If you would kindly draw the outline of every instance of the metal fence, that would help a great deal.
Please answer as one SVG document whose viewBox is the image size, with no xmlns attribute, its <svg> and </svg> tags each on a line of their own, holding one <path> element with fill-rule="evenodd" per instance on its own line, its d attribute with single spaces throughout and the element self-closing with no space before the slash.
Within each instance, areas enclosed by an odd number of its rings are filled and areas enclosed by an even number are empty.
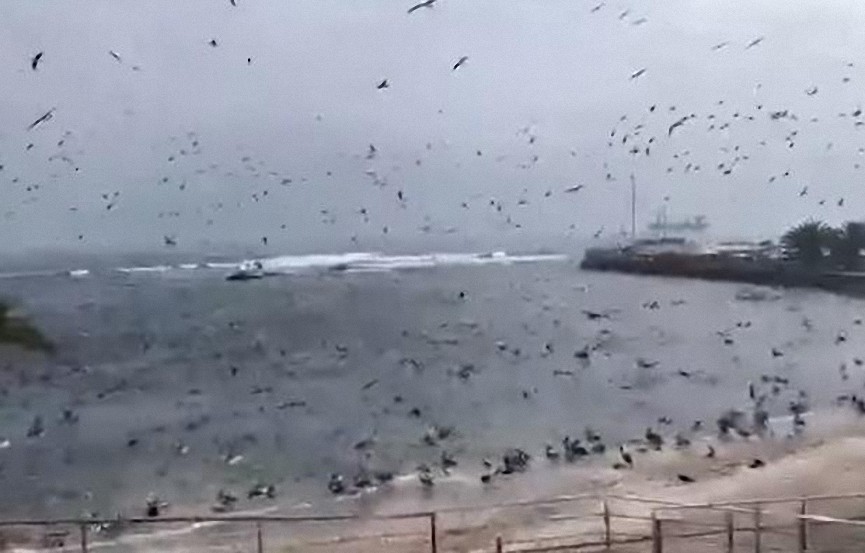
<svg viewBox="0 0 865 553">
<path fill-rule="evenodd" d="M 518 553 L 607 550 L 622 553 L 653 553 L 805 551 L 820 553 L 844 553 L 863 550 L 865 533 L 865 507 L 865 494 L 760 499 L 712 504 L 686 504 L 641 497 L 591 494 L 402 514 L 364 516 L 349 514 L 310 516 L 279 516 L 235 515 L 110 519 L 0 520 L 0 551 L 35 549 L 70 552 L 188 551 L 327 552 L 356 551 L 396 552 L 419 551 L 490 551 Z"/>
</svg>

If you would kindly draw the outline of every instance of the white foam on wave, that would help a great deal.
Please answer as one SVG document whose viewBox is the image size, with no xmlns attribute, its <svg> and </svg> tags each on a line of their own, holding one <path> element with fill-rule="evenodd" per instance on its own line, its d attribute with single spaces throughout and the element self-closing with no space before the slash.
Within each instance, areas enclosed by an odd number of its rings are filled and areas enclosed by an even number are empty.
<svg viewBox="0 0 865 553">
<path fill-rule="evenodd" d="M 567 256 L 558 254 L 509 255 L 505 252 L 479 253 L 437 253 L 410 255 L 388 255 L 371 252 L 353 252 L 344 254 L 324 255 L 284 256 L 263 259 L 259 260 L 264 271 L 273 273 L 294 272 L 303 269 L 328 269 L 346 271 L 359 271 L 368 272 L 431 268 L 443 266 L 474 266 L 496 264 L 500 265 L 560 261 L 566 260 Z"/>
<path fill-rule="evenodd" d="M 142 273 L 163 273 L 171 270 L 173 268 L 171 266 L 163 265 L 157 265 L 155 266 L 124 267 L 116 268 L 116 271 L 127 274 Z"/>
</svg>

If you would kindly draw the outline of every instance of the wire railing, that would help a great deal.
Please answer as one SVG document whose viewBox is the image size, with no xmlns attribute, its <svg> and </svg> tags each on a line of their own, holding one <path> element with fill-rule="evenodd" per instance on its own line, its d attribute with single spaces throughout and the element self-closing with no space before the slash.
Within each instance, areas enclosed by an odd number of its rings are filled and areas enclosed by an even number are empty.
<svg viewBox="0 0 865 553">
<path fill-rule="evenodd" d="M 135 550 L 216 551 L 243 544 L 246 551 L 394 551 L 485 551 L 530 553 L 591 550 L 666 553 L 705 551 L 762 551 L 835 552 L 860 551 L 865 539 L 865 519 L 865 493 L 756 499 L 710 503 L 684 503 L 633 496 L 586 494 L 407 513 L 363 515 L 353 513 L 305 516 L 230 514 L 203 516 L 37 519 L 0 520 L 0 551 L 31 549 L 110 553 Z"/>
</svg>

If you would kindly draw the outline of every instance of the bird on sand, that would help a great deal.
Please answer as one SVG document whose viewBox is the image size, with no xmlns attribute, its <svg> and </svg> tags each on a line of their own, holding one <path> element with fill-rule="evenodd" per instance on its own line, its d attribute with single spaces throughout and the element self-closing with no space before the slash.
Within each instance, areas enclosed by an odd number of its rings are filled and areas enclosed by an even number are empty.
<svg viewBox="0 0 865 553">
<path fill-rule="evenodd" d="M 386 89 L 390 87 L 390 84 L 387 79 L 383 79 L 376 87 L 379 91 L 380 90 Z"/>
<path fill-rule="evenodd" d="M 619 452 L 622 459 L 629 467 L 633 468 L 633 458 L 631 454 L 625 450 L 623 445 L 619 445 Z"/>
<path fill-rule="evenodd" d="M 44 54 L 44 53 L 45 52 L 41 51 L 31 58 L 31 67 L 33 71 L 37 70 L 38 65 Z"/>
<path fill-rule="evenodd" d="M 694 483 L 695 479 L 692 477 L 685 474 L 678 474 L 677 476 L 678 480 L 683 483 Z"/>
<path fill-rule="evenodd" d="M 52 108 L 28 126 L 27 130 L 29 131 L 33 129 L 39 125 L 48 121 L 52 119 L 56 108 Z"/>
<path fill-rule="evenodd" d="M 452 71 L 456 71 L 459 68 L 469 59 L 468 56 L 463 56 L 459 58 L 459 60 L 452 66 Z"/>
<path fill-rule="evenodd" d="M 422 8 L 432 8 L 437 0 L 426 0 L 415 5 L 408 9 L 407 13 L 410 14 Z"/>
</svg>

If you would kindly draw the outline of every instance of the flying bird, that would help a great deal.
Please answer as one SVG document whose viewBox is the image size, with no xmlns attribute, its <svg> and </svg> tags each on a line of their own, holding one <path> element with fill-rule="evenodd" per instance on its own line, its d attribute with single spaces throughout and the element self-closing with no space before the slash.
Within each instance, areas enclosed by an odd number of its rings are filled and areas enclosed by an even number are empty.
<svg viewBox="0 0 865 553">
<path fill-rule="evenodd" d="M 455 71 L 460 67 L 468 60 L 468 56 L 462 56 L 453 66 L 452 71 Z"/>
<path fill-rule="evenodd" d="M 672 124 L 668 129 L 668 137 L 672 135 L 673 131 L 677 128 L 681 126 L 688 120 L 688 116 L 684 116 Z"/>
<path fill-rule="evenodd" d="M 28 126 L 27 130 L 29 131 L 33 129 L 39 125 L 48 121 L 52 119 L 54 112 L 57 108 L 51 108 L 51 109 L 32 123 Z"/>
<path fill-rule="evenodd" d="M 208 44 L 212 47 L 217 47 L 218 45 L 216 39 L 211 39 Z"/>
<path fill-rule="evenodd" d="M 108 54 L 114 58 L 118 63 L 122 63 L 122 60 L 118 53 L 112 50 L 109 50 Z"/>
<path fill-rule="evenodd" d="M 591 9 L 590 12 L 591 13 L 595 13 L 602 9 L 605 5 L 605 3 L 601 2 L 603 3 L 598 4 Z"/>
<path fill-rule="evenodd" d="M 432 8 L 437 0 L 426 0 L 415 5 L 408 9 L 407 13 L 410 14 L 419 9 L 424 8 Z"/>
<path fill-rule="evenodd" d="M 229 0 L 231 5 L 235 7 L 237 7 L 237 5 L 236 0 Z"/>
<path fill-rule="evenodd" d="M 761 36 L 754 39 L 750 42 L 748 44 L 745 48 L 746 50 L 756 46 L 760 44 L 764 39 L 765 37 Z"/>
<path fill-rule="evenodd" d="M 584 188 L 584 185 L 580 184 L 581 185 L 576 185 L 568 188 L 564 190 L 567 193 L 574 193 Z"/>
<path fill-rule="evenodd" d="M 808 187 L 806 186 L 802 188 L 799 193 L 798 192 L 799 197 L 804 197 L 808 192 Z"/>
<path fill-rule="evenodd" d="M 382 80 L 377 86 L 377 89 L 380 90 L 386 89 L 390 87 L 390 84 L 387 79 Z"/>
<path fill-rule="evenodd" d="M 642 68 L 631 74 L 630 79 L 631 80 L 637 79 L 645 73 L 647 69 L 646 68 Z"/>
<path fill-rule="evenodd" d="M 33 71 L 37 70 L 37 67 L 40 61 L 44 54 L 44 52 L 40 50 L 31 60 L 31 67 Z"/>
<path fill-rule="evenodd" d="M 712 51 L 716 51 L 720 50 L 724 48 L 730 44 L 729 41 L 725 41 L 714 45 L 711 49 Z"/>
</svg>

